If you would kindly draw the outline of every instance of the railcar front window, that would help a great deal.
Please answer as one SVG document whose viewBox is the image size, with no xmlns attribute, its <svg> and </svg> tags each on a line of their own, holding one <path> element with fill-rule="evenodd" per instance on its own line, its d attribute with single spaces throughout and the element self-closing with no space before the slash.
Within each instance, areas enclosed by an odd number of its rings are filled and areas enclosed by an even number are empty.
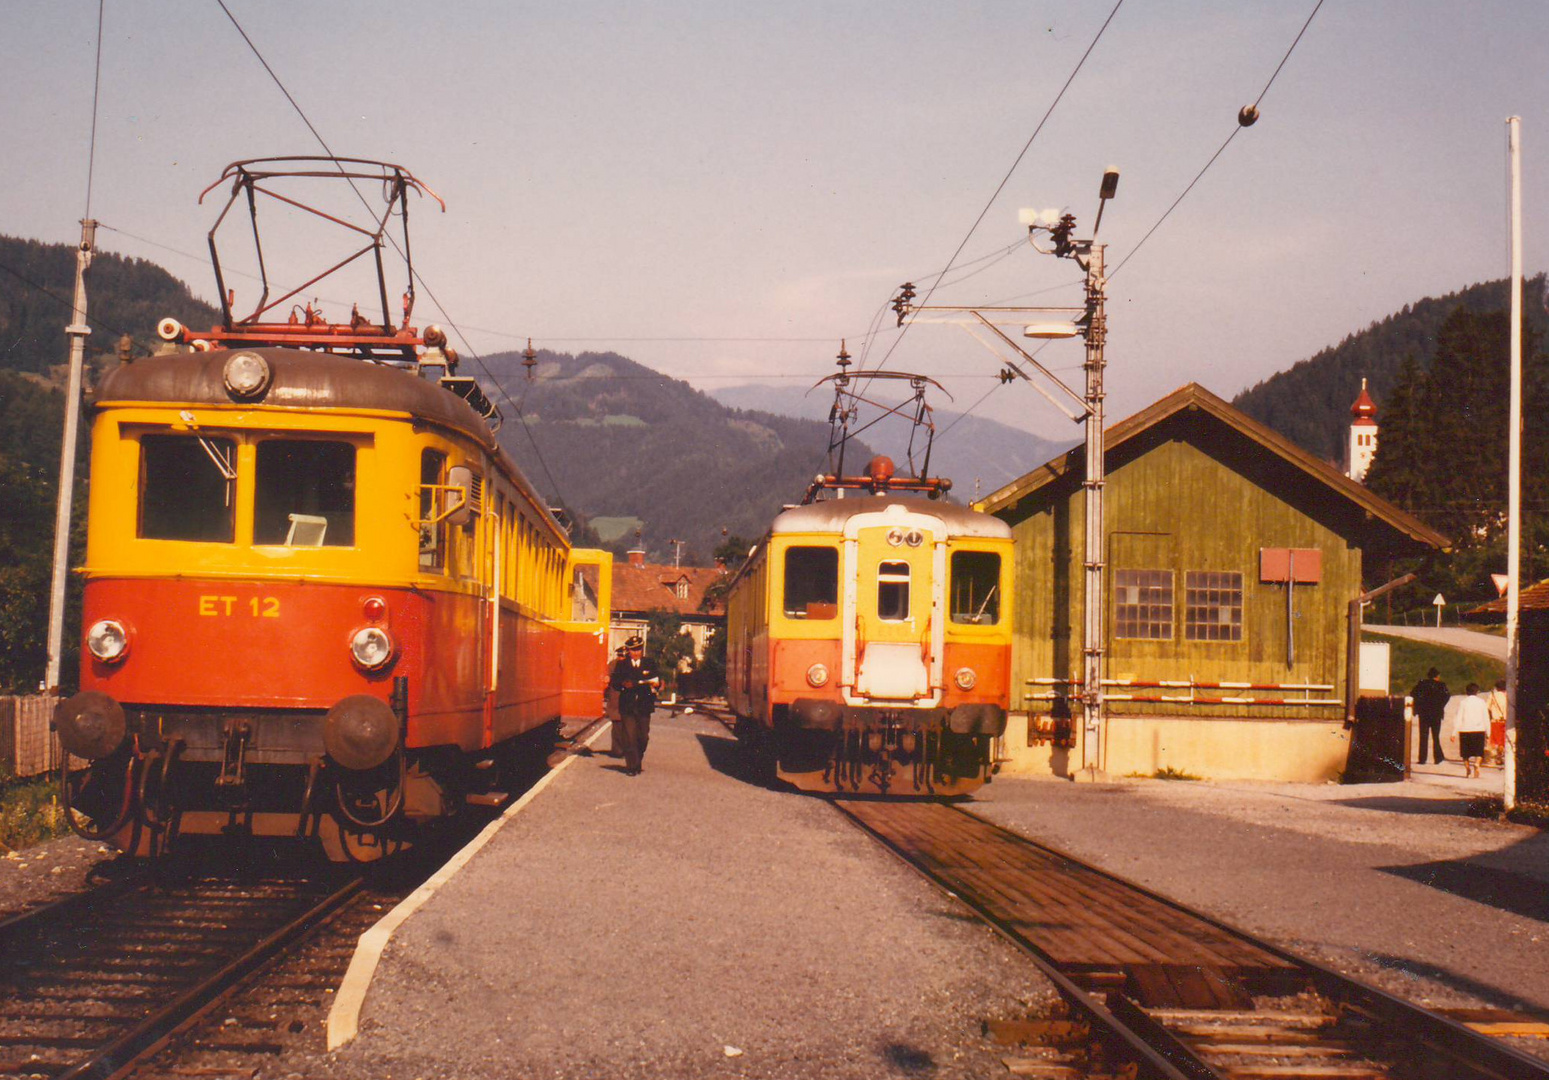
<svg viewBox="0 0 1549 1080">
<path fill-rule="evenodd" d="M 907 562 L 882 562 L 878 569 L 877 617 L 885 621 L 904 621 L 909 618 L 910 600 L 910 568 Z"/>
<path fill-rule="evenodd" d="M 838 615 L 838 549 L 829 547 L 797 546 L 787 549 L 785 557 L 784 598 L 784 610 L 787 617 L 802 619 L 829 619 Z"/>
<path fill-rule="evenodd" d="M 233 490 L 235 447 L 233 439 L 191 435 L 143 435 L 140 440 L 141 457 L 139 523 L 140 538 L 231 543 L 234 539 Z"/>
<path fill-rule="evenodd" d="M 254 515 L 254 544 L 300 547 L 354 545 L 355 476 L 356 450 L 351 443 L 313 440 L 266 440 L 257 446 Z"/>
<path fill-rule="evenodd" d="M 958 551 L 951 555 L 951 602 L 950 617 L 953 624 L 992 625 L 998 623 L 1001 601 L 999 588 L 1000 568 L 1000 556 L 992 552 Z"/>
</svg>

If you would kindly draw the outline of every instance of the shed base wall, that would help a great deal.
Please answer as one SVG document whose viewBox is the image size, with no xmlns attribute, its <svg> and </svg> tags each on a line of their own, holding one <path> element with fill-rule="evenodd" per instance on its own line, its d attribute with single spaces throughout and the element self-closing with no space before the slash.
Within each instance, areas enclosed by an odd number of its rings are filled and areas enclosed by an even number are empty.
<svg viewBox="0 0 1549 1080">
<path fill-rule="evenodd" d="M 1179 717 L 1108 717 L 1106 727 L 1106 771 L 1110 776 L 1151 775 L 1168 768 L 1206 779 L 1321 783 L 1338 780 L 1347 765 L 1350 737 L 1341 720 L 1270 720 L 1261 718 Z M 1048 743 L 1029 746 L 1026 714 L 1013 714 L 1003 744 L 1001 775 L 1071 777 L 1082 767 L 1079 749 L 1068 749 Z"/>
</svg>

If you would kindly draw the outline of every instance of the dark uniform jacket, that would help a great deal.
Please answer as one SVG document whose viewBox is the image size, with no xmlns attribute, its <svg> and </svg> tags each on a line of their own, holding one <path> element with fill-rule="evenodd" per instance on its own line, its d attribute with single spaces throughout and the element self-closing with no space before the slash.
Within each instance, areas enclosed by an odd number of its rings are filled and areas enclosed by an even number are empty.
<svg viewBox="0 0 1549 1080">
<path fill-rule="evenodd" d="M 646 681 L 660 676 L 653 662 L 643 658 L 637 663 L 627 657 L 616 662 L 610 676 L 609 689 L 619 691 L 619 712 L 648 713 L 655 707 L 656 699 L 654 688 Z"/>
<path fill-rule="evenodd" d="M 1431 721 L 1439 721 L 1443 717 L 1450 695 L 1448 688 L 1440 679 L 1426 678 L 1420 680 L 1411 691 L 1416 715 L 1422 720 Z"/>
</svg>

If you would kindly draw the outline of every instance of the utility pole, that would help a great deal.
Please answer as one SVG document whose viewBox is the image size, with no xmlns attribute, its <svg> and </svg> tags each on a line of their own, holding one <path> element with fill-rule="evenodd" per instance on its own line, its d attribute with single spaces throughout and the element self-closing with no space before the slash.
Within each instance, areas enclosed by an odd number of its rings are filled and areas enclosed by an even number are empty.
<svg viewBox="0 0 1549 1080">
<path fill-rule="evenodd" d="M 82 235 L 76 254 L 76 271 L 72 321 L 65 331 L 71 339 L 57 500 L 48 635 L 48 654 L 44 690 L 57 693 L 60 684 L 75 466 L 82 388 L 85 342 L 91 331 L 86 323 L 87 303 L 85 276 L 92 260 L 97 222 L 88 218 L 81 221 Z"/>
<path fill-rule="evenodd" d="M 1084 482 L 1085 523 L 1084 562 L 1085 567 L 1083 669 L 1083 767 L 1092 777 L 1102 771 L 1104 702 L 1103 693 L 1106 600 L 1104 589 L 1104 514 L 1103 499 L 1105 484 L 1104 428 L 1105 306 L 1104 246 L 1088 240 L 1084 259 L 1078 250 L 1075 257 L 1086 269 L 1086 312 L 1084 317 L 1086 350 L 1086 465 Z"/>
<path fill-rule="evenodd" d="M 1510 366 L 1507 579 L 1506 631 L 1507 637 L 1507 696 L 1505 744 L 1503 750 L 1503 809 L 1509 813 L 1516 804 L 1517 772 L 1520 583 L 1521 457 L 1522 427 L 1522 343 L 1521 339 L 1522 301 L 1520 118 L 1512 115 L 1507 121 L 1510 164 Z"/>
<path fill-rule="evenodd" d="M 1025 380 L 1066 416 L 1085 425 L 1084 528 L 1084 570 L 1081 777 L 1095 780 L 1104 770 L 1104 668 L 1106 628 L 1104 493 L 1105 483 L 1104 427 L 1106 315 L 1105 245 L 1095 242 L 1106 203 L 1116 195 L 1120 172 L 1112 166 L 1104 171 L 1092 233 L 1087 239 L 1074 239 L 1075 217 L 1056 210 L 1022 211 L 1021 218 L 1037 251 L 1075 260 L 1085 272 L 1085 301 L 1081 308 L 975 307 L 912 304 L 913 288 L 906 284 L 893 305 L 901 318 L 957 323 L 1005 364 L 1001 381 Z M 999 327 L 1020 323 L 1023 337 L 1049 340 L 1085 338 L 1085 392 L 1079 395 Z M 1075 321 L 1026 323 L 1027 317 L 1058 312 Z M 1059 393 L 1052 393 L 1030 376 L 1021 363 L 1037 371 Z M 1039 248 L 1033 237 L 1041 229 L 1053 240 L 1053 249 Z M 998 350 L 1007 347 L 1021 361 L 1005 359 Z"/>
</svg>

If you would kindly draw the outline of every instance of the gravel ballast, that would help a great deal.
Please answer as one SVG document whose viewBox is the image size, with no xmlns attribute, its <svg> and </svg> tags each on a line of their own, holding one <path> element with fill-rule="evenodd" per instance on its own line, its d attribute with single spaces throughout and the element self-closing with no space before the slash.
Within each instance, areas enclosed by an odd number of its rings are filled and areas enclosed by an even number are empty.
<svg viewBox="0 0 1549 1080">
<path fill-rule="evenodd" d="M 1003 1053 L 980 1036 L 981 1019 L 1019 1017 L 1046 1007 L 1053 994 L 1032 963 L 819 800 L 746 783 L 736 745 L 721 725 L 693 716 L 666 719 L 658 713 L 642 777 L 625 777 L 616 762 L 600 755 L 578 759 L 401 928 L 387 949 L 364 1007 L 361 1035 L 322 1066 L 339 1076 L 764 1077 L 986 1076 L 1004 1074 Z"/>
</svg>

